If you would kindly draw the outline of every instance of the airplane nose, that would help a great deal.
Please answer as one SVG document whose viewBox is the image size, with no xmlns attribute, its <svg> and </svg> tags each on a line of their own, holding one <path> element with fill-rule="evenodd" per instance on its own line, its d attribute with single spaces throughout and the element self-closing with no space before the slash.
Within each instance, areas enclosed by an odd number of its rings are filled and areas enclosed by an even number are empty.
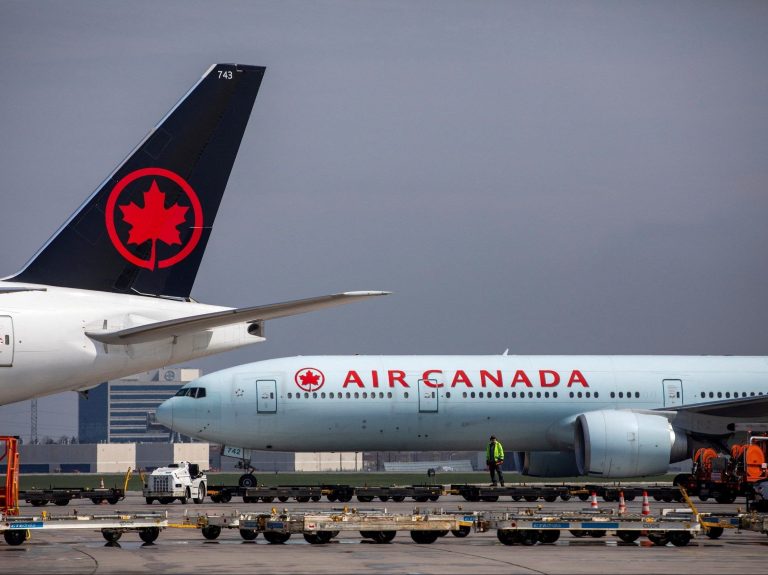
<svg viewBox="0 0 768 575">
<path fill-rule="evenodd" d="M 156 421 L 161 424 L 168 428 L 172 428 L 173 422 L 173 398 L 171 398 L 166 400 L 157 407 L 156 414 Z"/>
</svg>

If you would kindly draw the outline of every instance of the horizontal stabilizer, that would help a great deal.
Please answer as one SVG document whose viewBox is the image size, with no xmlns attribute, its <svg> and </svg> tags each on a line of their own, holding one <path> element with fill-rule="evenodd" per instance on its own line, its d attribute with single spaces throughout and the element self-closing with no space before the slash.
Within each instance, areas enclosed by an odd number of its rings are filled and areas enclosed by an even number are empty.
<svg viewBox="0 0 768 575">
<path fill-rule="evenodd" d="M 375 296 L 388 295 L 390 292 L 376 291 L 362 291 L 358 292 L 348 292 L 260 306 L 227 310 L 157 322 L 117 331 L 86 332 L 87 336 L 96 341 L 114 345 L 123 345 L 143 343 L 190 334 L 221 326 L 239 323 L 250 323 L 295 315 L 348 303 Z"/>
</svg>

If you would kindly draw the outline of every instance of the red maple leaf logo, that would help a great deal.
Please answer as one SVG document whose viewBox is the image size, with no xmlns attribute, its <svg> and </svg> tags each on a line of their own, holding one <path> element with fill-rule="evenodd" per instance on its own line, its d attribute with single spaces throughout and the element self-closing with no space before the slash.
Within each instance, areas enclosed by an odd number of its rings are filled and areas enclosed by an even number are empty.
<svg viewBox="0 0 768 575">
<path fill-rule="evenodd" d="M 320 379 L 319 375 L 317 375 L 310 371 L 307 371 L 298 377 L 301 379 L 303 385 L 310 387 L 314 385 L 317 385 Z"/>
<path fill-rule="evenodd" d="M 160 191 L 154 178 L 148 192 L 144 192 L 144 207 L 139 207 L 135 203 L 119 206 L 123 214 L 124 221 L 132 226 L 129 233 L 128 244 L 141 244 L 147 241 L 151 241 L 151 255 L 149 261 L 149 269 L 154 270 L 156 262 L 156 241 L 161 241 L 168 245 L 181 244 L 180 234 L 177 227 L 185 221 L 188 208 L 175 204 L 165 209 L 165 202 L 166 194 Z"/>
</svg>

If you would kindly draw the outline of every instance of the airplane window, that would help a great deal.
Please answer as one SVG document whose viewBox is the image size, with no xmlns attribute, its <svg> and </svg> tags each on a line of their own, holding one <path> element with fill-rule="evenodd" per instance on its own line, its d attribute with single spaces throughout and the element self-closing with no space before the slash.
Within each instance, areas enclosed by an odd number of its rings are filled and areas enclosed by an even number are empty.
<svg viewBox="0 0 768 575">
<path fill-rule="evenodd" d="M 450 398 L 451 397 L 451 393 L 450 392 L 446 392 L 445 395 L 446 398 Z"/>
<path fill-rule="evenodd" d="M 484 395 L 483 392 L 479 392 L 478 395 L 479 398 L 483 398 Z"/>
<path fill-rule="evenodd" d="M 175 395 L 175 396 L 180 397 L 185 395 L 186 393 L 186 389 L 182 388 L 183 389 L 179 389 Z"/>
<path fill-rule="evenodd" d="M 332 399 L 334 398 L 334 393 L 332 392 L 329 393 L 329 398 Z"/>
<path fill-rule="evenodd" d="M 321 394 L 321 398 L 324 399 L 326 398 L 326 393 L 324 392 L 322 393 Z"/>
<path fill-rule="evenodd" d="M 504 391 L 506 392 L 503 392 L 503 396 L 504 398 L 508 398 L 509 395 L 508 392 Z"/>
<path fill-rule="evenodd" d="M 588 399 L 589 398 L 591 394 L 589 393 L 591 392 L 586 392 L 585 395 Z"/>
<path fill-rule="evenodd" d="M 577 397 L 580 398 L 582 397 L 582 392 L 577 392 Z"/>
<path fill-rule="evenodd" d="M 569 394 L 569 397 L 572 398 L 574 397 L 574 392 L 571 391 Z"/>
<path fill-rule="evenodd" d="M 717 392 L 717 396 L 718 398 L 722 398 L 722 392 Z"/>
<path fill-rule="evenodd" d="M 387 392 L 387 398 L 392 398 L 392 392 Z"/>
<path fill-rule="evenodd" d="M 313 392 L 312 395 L 312 397 L 316 399 L 318 396 L 317 392 Z"/>
<path fill-rule="evenodd" d="M 743 392 L 742 395 L 742 397 L 747 397 L 747 393 L 745 392 Z"/>
<path fill-rule="evenodd" d="M 611 392 L 610 395 L 611 398 L 615 398 L 615 392 Z"/>
<path fill-rule="evenodd" d="M 197 388 L 197 393 L 196 398 L 202 398 L 206 397 L 206 388 Z"/>
<path fill-rule="evenodd" d="M 358 392 L 354 392 L 354 398 L 357 399 L 359 398 L 359 394 Z"/>
<path fill-rule="evenodd" d="M 406 400 L 409 396 L 408 392 L 406 392 L 408 391 L 404 392 L 404 398 L 406 398 Z"/>
<path fill-rule="evenodd" d="M 594 397 L 597 398 L 599 397 L 599 395 L 597 391 L 594 392 Z"/>
<path fill-rule="evenodd" d="M 709 392 L 709 397 L 712 398 L 714 397 L 714 393 L 713 392 Z"/>
<path fill-rule="evenodd" d="M 462 397 L 465 398 L 467 398 L 467 393 L 466 391 L 462 393 Z"/>
<path fill-rule="evenodd" d="M 351 394 L 350 392 L 346 392 L 346 398 L 349 399 L 351 398 Z"/>
<path fill-rule="evenodd" d="M 500 392 L 497 391 L 495 395 L 497 397 L 495 398 L 500 398 L 501 396 Z"/>
<path fill-rule="evenodd" d="M 309 398 L 309 393 L 307 392 L 304 393 L 304 398 Z"/>
<path fill-rule="evenodd" d="M 750 396 L 755 396 L 755 392 L 750 392 Z"/>
<path fill-rule="evenodd" d="M 549 392 L 545 392 L 544 394 L 545 398 L 549 398 Z"/>
<path fill-rule="evenodd" d="M 290 399 L 292 398 L 292 393 L 289 392 L 287 395 L 287 398 Z"/>
<path fill-rule="evenodd" d="M 726 398 L 730 398 L 730 392 L 726 392 L 725 395 Z"/>
<path fill-rule="evenodd" d="M 511 392 L 511 396 L 512 398 L 516 398 L 516 392 L 512 391 L 514 392 Z"/>
<path fill-rule="evenodd" d="M 619 398 L 623 398 L 623 392 L 618 392 L 618 396 Z"/>
<path fill-rule="evenodd" d="M 370 397 L 372 398 L 370 399 L 375 399 L 376 397 L 376 393 L 374 392 L 372 392 Z"/>
<path fill-rule="evenodd" d="M 536 396 L 537 398 L 541 398 L 541 392 L 536 392 Z"/>
<path fill-rule="evenodd" d="M 475 398 L 475 392 L 471 392 L 470 395 L 471 398 Z"/>
<path fill-rule="evenodd" d="M 363 398 L 367 398 L 367 392 L 363 392 L 362 395 Z"/>
<path fill-rule="evenodd" d="M 636 398 L 640 398 L 640 394 L 639 392 L 635 392 L 635 396 Z"/>
<path fill-rule="evenodd" d="M 533 398 L 533 392 L 528 392 L 528 396 L 529 398 Z"/>
<path fill-rule="evenodd" d="M 553 392 L 553 398 L 557 398 L 558 395 L 557 392 Z"/>
</svg>

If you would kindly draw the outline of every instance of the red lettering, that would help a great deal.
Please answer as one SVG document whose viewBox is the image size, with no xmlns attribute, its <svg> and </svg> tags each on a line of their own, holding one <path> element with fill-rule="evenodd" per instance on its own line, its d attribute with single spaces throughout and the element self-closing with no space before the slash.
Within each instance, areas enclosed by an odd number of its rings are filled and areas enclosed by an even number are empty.
<svg viewBox="0 0 768 575">
<path fill-rule="evenodd" d="M 573 370 L 567 385 L 567 387 L 571 387 L 574 383 L 578 383 L 585 387 L 589 387 L 589 386 L 583 374 L 578 370 Z"/>
<path fill-rule="evenodd" d="M 375 369 L 371 372 L 372 376 L 372 380 L 373 388 L 378 388 L 379 386 L 378 373 Z"/>
<path fill-rule="evenodd" d="M 540 379 L 540 383 L 541 387 L 553 387 L 558 385 L 560 381 L 560 376 L 556 371 L 548 370 L 540 370 L 539 373 Z M 552 376 L 552 380 L 548 381 L 548 376 Z"/>
<path fill-rule="evenodd" d="M 526 374 L 523 370 L 517 370 L 515 374 L 511 383 L 511 387 L 516 387 L 517 383 L 521 383 L 528 387 L 532 387 L 532 384 Z"/>
<path fill-rule="evenodd" d="M 442 383 L 436 383 L 432 381 L 430 376 L 433 374 L 442 374 L 442 370 L 428 370 L 423 373 L 422 378 L 423 381 L 426 386 L 434 388 L 441 388 L 445 385 Z"/>
<path fill-rule="evenodd" d="M 452 381 L 451 386 L 453 389 L 458 383 L 462 383 L 470 388 L 473 387 L 471 382 L 468 376 L 465 371 L 461 370 L 457 370 Z"/>
<path fill-rule="evenodd" d="M 409 386 L 405 380 L 405 372 L 398 370 L 388 370 L 389 386 L 390 388 L 394 388 L 396 382 L 401 384 L 404 388 L 409 388 Z"/>
<path fill-rule="evenodd" d="M 347 388 L 347 386 L 354 383 L 360 388 L 364 388 L 364 385 L 359 375 L 356 371 L 352 370 L 353 371 L 349 371 L 343 383 L 343 388 Z"/>
<path fill-rule="evenodd" d="M 481 370 L 480 373 L 481 383 L 481 387 L 486 387 L 486 382 L 489 381 L 498 387 L 503 387 L 502 372 L 499 370 L 495 372 L 495 377 L 489 372 L 485 370 Z"/>
</svg>

